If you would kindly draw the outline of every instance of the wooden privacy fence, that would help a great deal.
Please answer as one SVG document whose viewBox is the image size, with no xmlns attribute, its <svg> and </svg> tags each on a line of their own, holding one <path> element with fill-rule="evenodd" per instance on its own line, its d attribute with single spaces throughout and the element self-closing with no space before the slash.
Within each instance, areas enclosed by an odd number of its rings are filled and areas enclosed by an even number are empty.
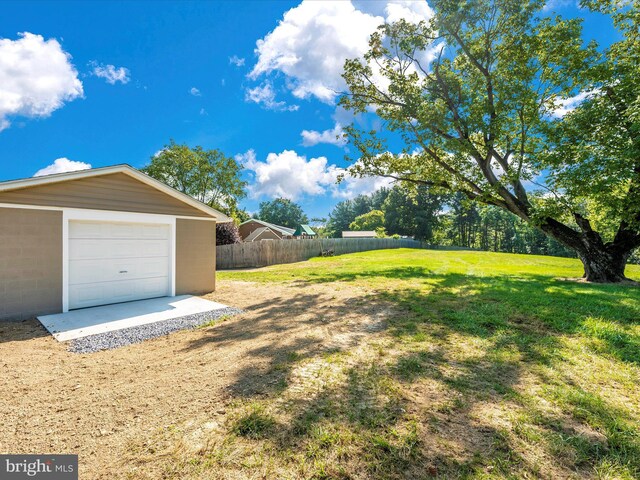
<svg viewBox="0 0 640 480">
<path fill-rule="evenodd" d="M 320 256 L 322 251 L 333 250 L 334 255 L 381 249 L 408 248 L 421 248 L 425 245 L 418 241 L 410 239 L 376 238 L 364 238 L 360 239 L 316 239 L 294 240 L 271 240 L 220 246 L 216 247 L 217 269 L 226 269 L 260 267 L 277 264 L 291 263 L 306 260 L 310 258 Z"/>
</svg>

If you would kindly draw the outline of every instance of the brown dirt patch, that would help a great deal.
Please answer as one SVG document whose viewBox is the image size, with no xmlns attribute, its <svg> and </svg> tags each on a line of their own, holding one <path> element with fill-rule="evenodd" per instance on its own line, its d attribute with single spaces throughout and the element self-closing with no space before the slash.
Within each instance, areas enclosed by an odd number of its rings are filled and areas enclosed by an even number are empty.
<svg viewBox="0 0 640 480">
<path fill-rule="evenodd" d="M 80 479 L 123 478 L 125 469 L 132 476 L 132 465 L 122 466 L 132 446 L 141 444 L 141 439 L 158 438 L 158 432 L 187 424 L 191 419 L 210 418 L 203 428 L 214 429 L 224 420 L 228 404 L 237 399 L 257 398 L 273 389 L 278 368 L 291 354 L 301 359 L 319 352 L 353 346 L 364 336 L 376 334 L 385 318 L 387 307 L 370 300 L 366 290 L 350 285 L 345 289 L 335 285 L 295 286 L 224 281 L 216 293 L 206 297 L 246 311 L 214 327 L 181 332 L 119 349 L 89 354 L 75 354 L 49 336 L 36 320 L 17 323 L 0 323 L 0 361 L 4 378 L 0 386 L 0 452 L 7 453 L 77 453 L 80 457 Z M 156 450 L 152 445 L 145 454 L 153 455 Z"/>
</svg>

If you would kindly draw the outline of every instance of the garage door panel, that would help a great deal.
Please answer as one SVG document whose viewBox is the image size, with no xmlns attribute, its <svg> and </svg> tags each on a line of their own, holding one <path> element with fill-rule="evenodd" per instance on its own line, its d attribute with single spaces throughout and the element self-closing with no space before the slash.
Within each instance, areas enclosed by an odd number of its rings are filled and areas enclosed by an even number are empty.
<svg viewBox="0 0 640 480">
<path fill-rule="evenodd" d="M 70 260 L 97 259 L 107 258 L 138 257 L 140 252 L 143 251 L 142 245 L 135 244 L 137 242 L 108 239 L 98 240 L 100 239 L 71 239 L 69 243 L 70 247 Z"/>
<path fill-rule="evenodd" d="M 143 228 L 140 232 L 140 237 L 146 239 L 167 239 L 167 231 L 168 227 L 165 225 L 147 225 L 147 228 Z"/>
<path fill-rule="evenodd" d="M 107 277 L 107 273 L 103 271 L 103 266 L 95 262 L 73 261 L 69 265 L 69 284 L 72 285 L 100 282 Z"/>
<path fill-rule="evenodd" d="M 153 257 L 168 256 L 169 239 L 152 240 L 144 239 L 131 239 L 127 240 L 109 239 L 69 239 L 70 255 L 70 260 L 124 258 Z"/>
<path fill-rule="evenodd" d="M 168 240 L 146 240 L 141 243 L 142 248 L 139 256 L 144 257 L 154 257 L 167 256 L 169 244 Z"/>
<path fill-rule="evenodd" d="M 134 238 L 157 239 L 162 239 L 167 237 L 168 225 L 164 224 L 141 224 L 114 222 L 72 221 L 69 226 L 69 238 Z"/>
<path fill-rule="evenodd" d="M 131 281 L 112 283 L 102 283 L 79 285 L 74 285 L 70 287 L 70 304 L 75 308 L 81 308 L 104 304 L 105 296 L 110 299 L 109 303 L 117 303 L 136 300 L 139 299 L 138 294 L 135 288 L 135 282 Z"/>
<path fill-rule="evenodd" d="M 140 257 L 145 250 L 142 242 L 138 240 L 138 241 L 131 240 L 127 241 L 120 241 L 106 240 L 105 251 L 104 250 L 105 258 L 125 258 Z"/>
<path fill-rule="evenodd" d="M 81 308 L 85 306 L 100 304 L 104 296 L 104 291 L 98 283 L 93 285 L 89 284 L 90 285 L 75 285 L 70 287 L 69 292 L 69 302 L 72 308 Z"/>
<path fill-rule="evenodd" d="M 106 236 L 106 226 L 104 223 L 90 222 L 70 222 L 69 227 L 69 238 L 101 238 Z"/>
<path fill-rule="evenodd" d="M 69 239 L 69 256 L 70 260 L 83 259 L 87 259 L 94 258 L 96 252 L 99 252 L 102 245 L 99 241 L 95 240 L 85 239 Z"/>
<path fill-rule="evenodd" d="M 166 266 L 168 260 L 166 257 L 161 259 L 153 259 L 153 261 L 149 261 L 141 262 L 136 266 L 137 275 L 144 277 L 155 277 L 166 276 L 167 271 Z"/>
<path fill-rule="evenodd" d="M 116 282 L 126 280 L 131 280 L 144 278 L 140 271 L 139 261 L 135 260 L 113 260 L 115 261 L 107 260 L 102 260 L 103 270 L 105 276 L 101 281 L 112 282 Z"/>
<path fill-rule="evenodd" d="M 116 303 L 136 300 L 135 292 L 123 285 L 112 285 L 101 283 L 96 284 L 76 285 L 70 287 L 70 304 L 75 308 L 81 308 L 104 304 L 104 300 L 107 295 L 111 303 Z"/>
<path fill-rule="evenodd" d="M 84 260 L 70 262 L 70 285 L 128 280 L 142 279 L 154 277 L 168 277 L 167 267 L 168 257 L 145 259 L 133 259 L 121 260 L 115 259 L 93 260 L 84 261 Z"/>
<path fill-rule="evenodd" d="M 69 308 L 81 308 L 98 305 L 122 302 L 168 295 L 170 282 L 170 230 L 168 225 L 72 221 L 69 225 L 70 238 L 69 243 Z"/>
<path fill-rule="evenodd" d="M 115 223 L 110 225 L 108 237 L 109 236 L 112 238 L 138 238 L 140 234 L 138 226 L 127 224 L 119 224 Z"/>
<path fill-rule="evenodd" d="M 112 300 L 111 304 L 112 303 L 118 303 L 130 301 L 138 300 L 139 298 L 133 284 L 130 282 L 122 282 L 120 283 L 111 285 L 109 295 Z"/>
<path fill-rule="evenodd" d="M 148 298 L 166 295 L 167 294 L 166 285 L 166 278 L 157 277 L 151 279 L 150 278 L 148 282 L 137 284 L 138 295 Z"/>
</svg>

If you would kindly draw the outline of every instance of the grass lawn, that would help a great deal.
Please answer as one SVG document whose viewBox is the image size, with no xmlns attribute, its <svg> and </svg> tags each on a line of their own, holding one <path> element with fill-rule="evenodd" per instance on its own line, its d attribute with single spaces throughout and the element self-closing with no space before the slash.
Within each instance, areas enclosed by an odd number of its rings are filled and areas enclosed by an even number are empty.
<svg viewBox="0 0 640 480">
<path fill-rule="evenodd" d="M 640 288 L 635 286 L 592 285 L 570 280 L 581 276 L 580 262 L 571 259 L 478 252 L 401 249 L 366 252 L 250 271 L 218 272 L 219 283 L 234 280 L 313 287 L 319 284 L 363 291 L 362 296 L 351 308 L 378 306 L 382 320 L 355 341 L 314 356 L 299 355 L 293 350 L 277 367 L 283 372 L 278 383 L 258 397 L 240 400 L 233 405 L 225 438 L 214 450 L 187 461 L 192 476 L 225 469 L 247 478 L 611 478 L 640 479 Z M 629 266 L 626 275 L 640 281 L 640 267 Z"/>
</svg>

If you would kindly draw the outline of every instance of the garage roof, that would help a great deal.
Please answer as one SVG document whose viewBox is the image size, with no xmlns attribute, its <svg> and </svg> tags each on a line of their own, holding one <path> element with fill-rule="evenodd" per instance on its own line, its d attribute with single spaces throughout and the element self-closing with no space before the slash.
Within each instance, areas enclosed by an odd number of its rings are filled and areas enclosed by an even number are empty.
<svg viewBox="0 0 640 480">
<path fill-rule="evenodd" d="M 377 236 L 375 235 L 377 235 L 375 231 L 342 231 L 342 238 L 372 238 Z"/>
<path fill-rule="evenodd" d="M 0 182 L 0 192 L 6 192 L 26 188 L 69 181 L 119 173 L 125 174 L 170 196 L 201 211 L 214 218 L 220 223 L 230 222 L 232 219 L 221 212 L 197 200 L 190 196 L 178 191 L 155 179 L 126 164 L 122 164 L 113 166 L 63 173 L 10 181 Z"/>
<path fill-rule="evenodd" d="M 272 230 L 268 227 L 262 227 L 255 230 L 243 241 L 248 242 L 252 242 L 262 235 L 263 234 L 268 232 L 272 232 Z"/>
<path fill-rule="evenodd" d="M 290 228 L 277 225 L 266 222 L 265 221 L 253 218 L 246 221 L 241 223 L 240 226 L 251 222 L 255 222 L 260 224 L 273 230 L 280 233 L 282 235 L 290 236 L 294 234 L 295 230 Z"/>
<path fill-rule="evenodd" d="M 308 225 L 304 224 L 300 224 L 302 225 L 299 225 L 294 234 L 294 236 L 308 235 L 309 236 L 316 236 L 316 232 Z"/>
</svg>

